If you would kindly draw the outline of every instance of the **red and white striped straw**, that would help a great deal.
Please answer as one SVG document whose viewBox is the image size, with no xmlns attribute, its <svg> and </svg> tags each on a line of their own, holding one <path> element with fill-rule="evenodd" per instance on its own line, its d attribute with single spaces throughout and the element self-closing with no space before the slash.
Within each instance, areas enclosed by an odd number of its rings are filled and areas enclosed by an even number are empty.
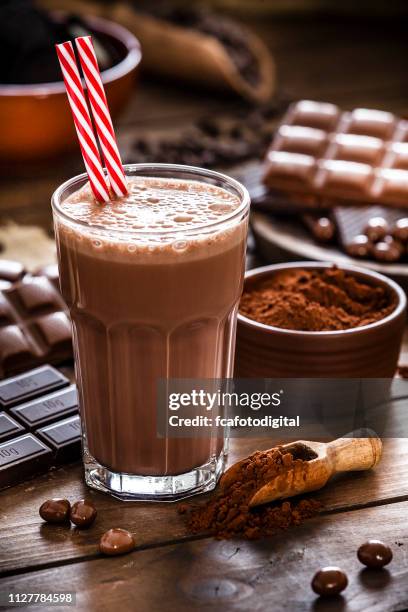
<svg viewBox="0 0 408 612">
<path fill-rule="evenodd" d="M 106 202 L 110 200 L 109 191 L 109 187 L 104 173 L 96 139 L 93 131 L 93 127 L 78 68 L 76 62 L 74 50 L 71 42 L 69 41 L 56 45 L 56 49 L 62 72 L 69 102 L 72 111 L 74 122 L 80 145 L 82 154 L 92 190 L 96 199 L 100 202 Z"/>
<path fill-rule="evenodd" d="M 111 189 L 118 196 L 126 195 L 128 191 L 126 180 L 112 122 L 106 97 L 92 40 L 90 36 L 80 37 L 75 39 L 83 73 L 85 78 L 89 100 L 106 167 L 110 182 Z"/>
</svg>

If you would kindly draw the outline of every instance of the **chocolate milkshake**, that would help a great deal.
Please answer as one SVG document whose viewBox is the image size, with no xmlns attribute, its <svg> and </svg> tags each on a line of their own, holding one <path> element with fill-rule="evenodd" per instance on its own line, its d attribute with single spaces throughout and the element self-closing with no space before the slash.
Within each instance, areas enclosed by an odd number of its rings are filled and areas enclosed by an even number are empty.
<svg viewBox="0 0 408 612">
<path fill-rule="evenodd" d="M 86 477 L 89 484 L 124 498 L 147 497 L 158 498 L 177 497 L 213 487 L 222 468 L 223 440 L 219 432 L 208 438 L 158 438 L 156 431 L 157 382 L 164 378 L 222 378 L 232 376 L 237 305 L 242 291 L 248 207 L 247 193 L 239 184 L 215 173 L 157 165 L 128 167 L 129 194 L 104 205 L 95 203 L 87 183 L 73 179 L 56 193 L 53 201 L 62 291 L 70 309 L 73 324 L 76 367 L 84 435 Z"/>
</svg>

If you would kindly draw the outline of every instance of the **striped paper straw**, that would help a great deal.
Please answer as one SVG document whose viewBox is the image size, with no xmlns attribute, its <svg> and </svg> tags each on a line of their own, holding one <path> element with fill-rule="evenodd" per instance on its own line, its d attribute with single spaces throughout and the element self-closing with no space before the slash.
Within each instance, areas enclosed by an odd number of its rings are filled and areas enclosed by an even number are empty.
<svg viewBox="0 0 408 612">
<path fill-rule="evenodd" d="M 107 171 L 113 192 L 118 196 L 122 196 L 127 194 L 127 184 L 111 118 L 95 52 L 92 41 L 90 36 L 76 38 L 75 40 L 81 64 L 87 87 L 88 96 Z"/>
<path fill-rule="evenodd" d="M 106 202 L 110 200 L 109 189 L 103 169 L 89 111 L 76 61 L 72 42 L 68 41 L 61 44 L 56 45 L 56 49 L 64 80 L 67 94 L 73 117 L 75 126 L 79 141 L 82 154 L 92 190 L 96 199 L 100 202 Z"/>
</svg>

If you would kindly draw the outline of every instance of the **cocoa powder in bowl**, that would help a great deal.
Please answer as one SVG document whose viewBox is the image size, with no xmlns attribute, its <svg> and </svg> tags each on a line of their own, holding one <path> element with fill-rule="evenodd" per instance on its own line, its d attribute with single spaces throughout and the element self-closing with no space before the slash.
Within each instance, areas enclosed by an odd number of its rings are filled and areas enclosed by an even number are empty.
<svg viewBox="0 0 408 612">
<path fill-rule="evenodd" d="M 275 264 L 248 271 L 245 276 L 244 293 L 238 315 L 235 367 L 235 377 L 242 378 L 389 378 L 395 374 L 404 330 L 407 300 L 404 291 L 392 280 L 368 269 L 344 264 L 334 267 L 330 264 L 317 262 L 298 262 L 294 263 Z"/>
<path fill-rule="evenodd" d="M 336 331 L 360 327 L 375 322 L 386 317 L 395 309 L 397 302 L 396 296 L 387 291 L 385 287 L 365 283 L 346 271 L 333 267 L 326 269 L 290 269 L 281 271 L 254 287 L 248 288 L 243 294 L 240 305 L 240 313 L 249 318 L 264 324 L 286 329 L 302 331 Z"/>
</svg>

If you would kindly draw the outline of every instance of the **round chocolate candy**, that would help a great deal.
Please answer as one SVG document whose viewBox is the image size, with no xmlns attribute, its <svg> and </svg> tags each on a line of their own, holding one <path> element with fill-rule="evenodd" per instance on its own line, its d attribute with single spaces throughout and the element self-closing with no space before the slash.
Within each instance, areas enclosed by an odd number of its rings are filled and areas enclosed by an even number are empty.
<svg viewBox="0 0 408 612">
<path fill-rule="evenodd" d="M 379 569 L 389 564 L 393 558 L 393 554 L 391 548 L 380 540 L 371 539 L 360 546 L 357 552 L 358 558 L 362 564 L 369 568 Z"/>
<path fill-rule="evenodd" d="M 348 586 L 348 580 L 347 576 L 339 567 L 329 566 L 318 571 L 313 578 L 311 585 L 314 592 L 319 595 L 325 597 L 338 595 Z"/>
<path fill-rule="evenodd" d="M 387 235 L 389 231 L 389 227 L 387 222 L 384 218 L 380 217 L 372 217 L 368 222 L 364 229 L 364 233 L 371 241 L 376 242 L 383 239 Z"/>
<path fill-rule="evenodd" d="M 371 250 L 372 254 L 377 261 L 389 263 L 396 262 L 400 260 L 404 252 L 403 245 L 399 242 L 395 240 L 390 236 L 385 236 L 383 240 L 374 244 Z"/>
<path fill-rule="evenodd" d="M 66 521 L 69 517 L 71 507 L 70 503 L 67 499 L 59 498 L 55 498 L 47 500 L 41 505 L 39 509 L 39 513 L 42 519 L 50 523 L 62 523 Z"/>
<path fill-rule="evenodd" d="M 335 232 L 335 227 L 333 223 L 330 218 L 324 217 L 320 217 L 314 221 L 314 234 L 317 239 L 325 242 L 333 239 Z"/>
<path fill-rule="evenodd" d="M 94 521 L 97 515 L 97 511 L 94 505 L 91 501 L 85 500 L 79 500 L 73 504 L 70 514 L 70 521 L 80 528 L 85 528 L 90 526 Z"/>
<path fill-rule="evenodd" d="M 368 237 L 363 234 L 359 234 L 354 237 L 351 242 L 346 245 L 345 249 L 348 254 L 353 257 L 363 258 L 368 256 L 371 252 L 372 244 Z"/>
<path fill-rule="evenodd" d="M 110 556 L 125 554 L 133 550 L 135 546 L 135 540 L 130 532 L 121 528 L 112 528 L 104 533 L 101 537 L 100 542 L 100 551 L 104 554 Z"/>
<path fill-rule="evenodd" d="M 408 243 L 408 218 L 402 218 L 397 221 L 393 227 L 391 232 L 393 237 L 397 240 L 403 243 Z"/>
</svg>

